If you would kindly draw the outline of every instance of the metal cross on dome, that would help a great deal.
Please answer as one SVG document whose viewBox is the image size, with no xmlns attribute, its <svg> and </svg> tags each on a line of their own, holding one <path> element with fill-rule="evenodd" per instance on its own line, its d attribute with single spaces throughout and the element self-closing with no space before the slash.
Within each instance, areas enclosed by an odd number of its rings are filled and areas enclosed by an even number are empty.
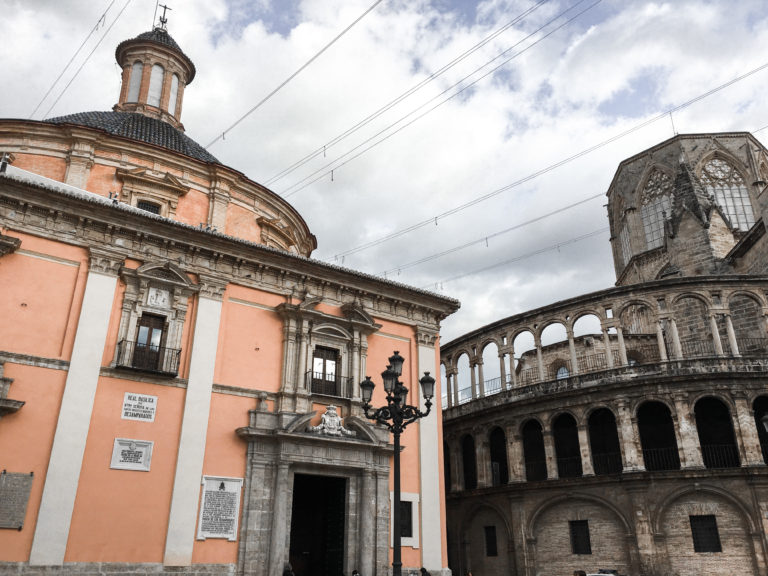
<svg viewBox="0 0 768 576">
<path fill-rule="evenodd" d="M 163 13 L 161 17 L 159 18 L 160 26 L 165 31 L 167 22 L 166 13 L 167 10 L 172 10 L 172 8 L 171 8 L 166 5 L 159 5 L 159 7 L 163 8 Z"/>
</svg>

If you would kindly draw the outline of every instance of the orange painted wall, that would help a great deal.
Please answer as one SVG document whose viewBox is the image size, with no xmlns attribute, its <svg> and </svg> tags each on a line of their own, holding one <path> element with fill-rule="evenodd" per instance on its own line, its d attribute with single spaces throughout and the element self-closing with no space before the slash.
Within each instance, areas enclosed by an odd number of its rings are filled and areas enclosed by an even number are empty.
<svg viewBox="0 0 768 576">
<path fill-rule="evenodd" d="M 5 362 L 3 376 L 14 379 L 9 392 L 9 398 L 26 402 L 17 413 L 7 415 L 0 419 L 0 467 L 15 473 L 35 473 L 22 530 L 0 530 L 0 561 L 28 561 L 32 541 L 57 420 L 55 416 L 59 411 L 67 374 L 64 370 L 40 368 Z"/>
<path fill-rule="evenodd" d="M 245 209 L 234 204 L 230 203 L 227 210 L 226 219 L 226 233 L 233 236 L 258 243 L 261 239 L 260 229 L 256 223 L 256 218 L 253 212 Z"/>
<path fill-rule="evenodd" d="M 73 515 L 65 562 L 162 562 L 175 469 L 185 394 L 185 389 L 110 378 L 101 378 L 98 385 Z M 154 441 L 150 472 L 110 469 L 114 438 L 123 438 Z M 121 410 L 125 392 L 158 396 L 155 422 L 143 422 L 121 419 Z"/>
<path fill-rule="evenodd" d="M 107 166 L 96 163 L 91 168 L 86 186 L 86 190 L 108 198 L 110 192 L 119 192 L 123 185 L 115 178 L 116 172 L 114 166 Z"/>
<path fill-rule="evenodd" d="M 53 358 L 69 358 L 73 342 L 88 269 L 85 250 L 11 232 L 8 234 L 22 239 L 21 250 L 36 254 L 14 253 L 0 259 L 0 315 L 4 327 L 0 332 L 0 349 L 13 352 Z"/>
<path fill-rule="evenodd" d="M 211 401 L 211 416 L 209 420 L 203 469 L 203 475 L 239 478 L 245 478 L 246 466 L 247 442 L 238 437 L 235 432 L 236 428 L 249 425 L 248 411 L 254 408 L 256 403 L 255 399 L 251 398 L 213 393 Z M 203 541 L 195 540 L 193 552 L 193 563 L 237 563 L 238 543 L 218 538 L 211 538 Z M 243 493 L 241 491 L 240 529 L 242 520 Z"/>
<path fill-rule="evenodd" d="M 209 201 L 207 195 L 201 192 L 194 190 L 190 190 L 187 194 L 180 198 L 177 208 L 175 220 L 194 226 L 207 222 L 209 206 Z"/>
<path fill-rule="evenodd" d="M 269 310 L 231 300 L 234 299 L 272 308 L 285 301 L 280 296 L 240 286 L 229 285 L 224 298 L 214 379 L 216 383 L 225 385 L 276 392 L 279 391 L 282 371 L 283 347 L 283 321 L 274 310 Z"/>
<path fill-rule="evenodd" d="M 18 153 L 20 154 L 15 154 L 16 158 L 12 166 L 28 171 L 62 182 L 65 180 L 67 164 L 65 158 L 50 156 Z"/>
</svg>

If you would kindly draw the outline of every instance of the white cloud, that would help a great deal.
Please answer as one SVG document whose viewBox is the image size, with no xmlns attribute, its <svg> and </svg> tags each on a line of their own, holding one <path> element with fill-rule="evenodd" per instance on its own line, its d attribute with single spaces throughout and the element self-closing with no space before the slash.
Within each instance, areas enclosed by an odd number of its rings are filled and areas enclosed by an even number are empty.
<svg viewBox="0 0 768 576">
<path fill-rule="evenodd" d="M 762 64 L 768 51 L 768 9 L 761 0 L 660 2 L 634 0 L 618 3 L 604 2 L 508 63 L 499 73 L 444 104 L 378 146 L 290 197 L 319 239 L 318 256 L 329 257 L 438 214 L 525 177 L 603 141 Z M 307 69 L 210 149 L 220 160 L 262 182 L 324 144 L 399 95 L 534 4 L 523 0 L 487 0 L 472 6 L 453 0 L 386 0 Z M 169 32 L 196 64 L 198 75 L 185 94 L 183 120 L 189 136 L 204 145 L 219 135 L 370 6 L 373 0 L 306 0 L 291 2 L 226 0 L 188 0 L 169 11 Z M 614 284 L 614 272 L 606 234 L 450 282 L 444 280 L 550 246 L 607 225 L 602 199 L 597 199 L 575 209 L 444 257 L 402 271 L 395 279 L 418 286 L 431 286 L 462 301 L 462 309 L 444 323 L 444 341 L 503 316 Z M 619 161 L 673 135 L 671 122 L 667 118 L 477 205 L 398 239 L 345 258 L 344 264 L 375 274 L 480 238 L 607 189 Z M 110 2 L 5 0 L 1 16 L 4 36 L 0 49 L 4 90 L 0 94 L 0 117 L 27 117 Z M 279 193 L 416 108 L 575 3 L 550 0 L 521 22 L 411 97 L 270 187 Z M 149 29 L 155 2 L 133 0 L 51 114 L 110 109 L 117 99 L 120 78 L 113 56 L 117 43 Z M 766 70 L 672 115 L 676 131 L 754 130 L 768 124 Z M 66 83 L 106 28 L 97 30 L 62 82 Z M 107 13 L 107 26 L 126 3 L 117 0 Z"/>
</svg>

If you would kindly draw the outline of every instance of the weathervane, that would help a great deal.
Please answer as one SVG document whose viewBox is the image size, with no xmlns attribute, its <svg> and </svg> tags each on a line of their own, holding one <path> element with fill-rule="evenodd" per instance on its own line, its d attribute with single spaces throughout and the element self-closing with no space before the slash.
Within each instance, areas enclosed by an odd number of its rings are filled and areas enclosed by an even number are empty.
<svg viewBox="0 0 768 576">
<path fill-rule="evenodd" d="M 161 15 L 159 19 L 160 27 L 161 29 L 166 30 L 166 26 L 167 22 L 166 13 L 167 10 L 172 10 L 171 8 L 166 5 L 159 5 L 162 9 L 163 7 L 163 12 L 162 17 Z"/>
</svg>

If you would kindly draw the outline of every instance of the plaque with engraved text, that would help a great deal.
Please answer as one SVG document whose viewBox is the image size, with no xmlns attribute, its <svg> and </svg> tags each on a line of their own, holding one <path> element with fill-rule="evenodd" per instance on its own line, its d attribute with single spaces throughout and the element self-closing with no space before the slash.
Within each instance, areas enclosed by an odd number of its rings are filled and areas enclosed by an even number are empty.
<svg viewBox="0 0 768 576">
<path fill-rule="evenodd" d="M 209 538 L 225 538 L 233 542 L 237 539 L 237 535 L 241 490 L 244 479 L 234 478 L 203 476 L 203 487 L 202 504 L 200 508 L 200 514 L 197 539 L 202 540 Z"/>
<path fill-rule="evenodd" d="M 30 473 L 10 473 L 3 470 L 0 474 L 0 528 L 5 528 L 18 530 L 22 529 L 34 476 Z"/>
</svg>

